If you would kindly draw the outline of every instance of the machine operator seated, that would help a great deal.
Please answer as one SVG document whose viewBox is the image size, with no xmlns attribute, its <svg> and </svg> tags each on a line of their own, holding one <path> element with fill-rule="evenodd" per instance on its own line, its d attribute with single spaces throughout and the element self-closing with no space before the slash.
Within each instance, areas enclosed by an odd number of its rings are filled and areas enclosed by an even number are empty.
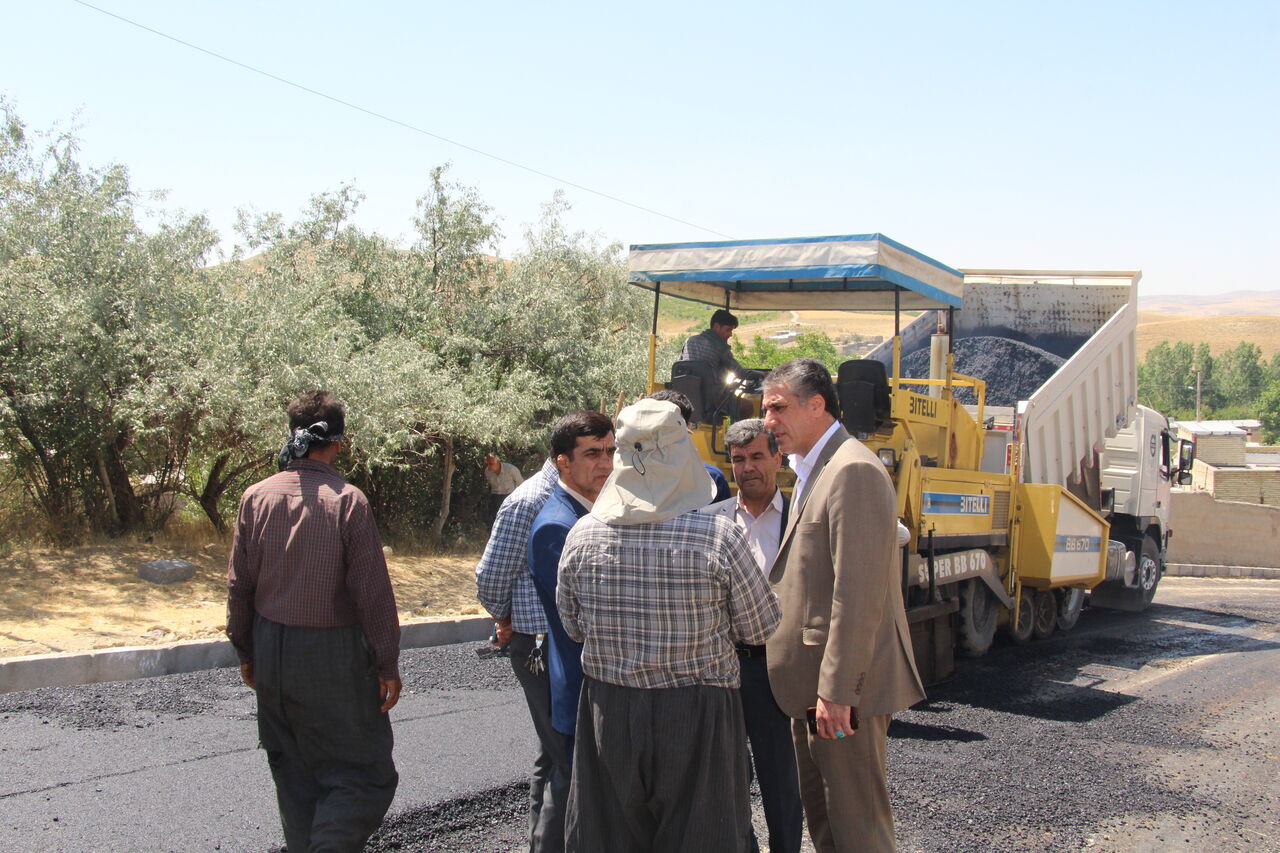
<svg viewBox="0 0 1280 853">
<path fill-rule="evenodd" d="M 745 400 L 731 406 L 727 403 L 734 398 L 734 388 L 758 392 L 758 388 L 749 388 L 763 376 L 762 372 L 742 367 L 734 357 L 728 342 L 739 322 L 736 316 L 724 309 L 718 309 L 711 316 L 708 329 L 688 338 L 683 345 L 678 361 L 673 365 L 672 376 L 674 380 L 683 375 L 696 375 L 701 386 L 695 400 L 698 421 L 712 421 L 718 413 L 728 414 L 733 419 L 752 416 L 755 409 Z"/>
<path fill-rule="evenodd" d="M 683 345 L 678 361 L 706 363 L 711 366 L 714 375 L 723 380 L 728 373 L 742 375 L 743 369 L 734 357 L 728 342 L 739 322 L 733 314 L 724 309 L 718 309 L 711 316 L 709 328 L 687 339 Z"/>
</svg>

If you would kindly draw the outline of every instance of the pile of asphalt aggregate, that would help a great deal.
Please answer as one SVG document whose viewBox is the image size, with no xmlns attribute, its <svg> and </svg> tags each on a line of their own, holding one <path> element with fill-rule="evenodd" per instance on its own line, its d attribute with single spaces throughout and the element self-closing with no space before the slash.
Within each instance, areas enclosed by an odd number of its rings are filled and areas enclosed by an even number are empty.
<svg viewBox="0 0 1280 853">
<path fill-rule="evenodd" d="M 529 786 L 526 782 L 388 816 L 364 849 L 373 853 L 388 851 L 493 851 L 500 853 L 520 848 L 528 843 Z"/>
<path fill-rule="evenodd" d="M 131 728 L 148 728 L 164 716 L 184 718 L 209 712 L 218 701 L 244 699 L 243 704 L 233 704 L 233 716 L 252 716 L 251 692 L 241 682 L 237 669 L 220 669 L 164 677 L 66 687 L 54 687 L 0 695 L 0 719 L 19 712 L 35 715 L 47 722 L 75 729 L 121 730 Z"/>
<path fill-rule="evenodd" d="M 400 659 L 401 678 L 405 690 L 446 690 L 509 689 L 514 683 L 511 660 L 505 656 L 481 658 L 476 651 L 489 645 L 483 641 L 422 649 L 402 651 Z"/>
<path fill-rule="evenodd" d="M 1004 338 L 1012 341 L 1024 343 L 1048 352 L 1063 359 L 1068 359 L 1078 351 L 1088 339 L 1088 336 L 1053 334 L 1030 334 L 1000 326 L 990 326 L 971 329 L 960 336 L 964 338 L 983 337 L 981 336 Z"/>
<path fill-rule="evenodd" d="M 76 729 L 92 729 L 118 731 L 131 728 L 148 728 L 163 717 L 188 717 L 230 707 L 233 718 L 255 719 L 253 694 L 242 682 L 237 669 L 225 668 L 162 677 L 74 686 L 0 694 L 0 720 L 19 713 L 33 714 L 46 722 Z M 480 659 L 475 652 L 479 642 L 403 651 L 400 658 L 403 687 L 406 691 L 508 689 L 514 683 L 509 658 Z"/>
<path fill-rule="evenodd" d="M 979 336 L 960 339 L 953 342 L 956 372 L 981 379 L 987 383 L 985 404 L 996 406 L 1014 406 L 1019 400 L 1026 400 L 1057 371 L 1066 359 L 1027 343 L 1002 337 Z M 902 358 L 902 376 L 910 378 L 928 378 L 930 355 L 928 348 L 916 350 Z M 956 399 L 963 403 L 974 404 L 977 399 L 971 389 L 956 389 Z"/>
</svg>

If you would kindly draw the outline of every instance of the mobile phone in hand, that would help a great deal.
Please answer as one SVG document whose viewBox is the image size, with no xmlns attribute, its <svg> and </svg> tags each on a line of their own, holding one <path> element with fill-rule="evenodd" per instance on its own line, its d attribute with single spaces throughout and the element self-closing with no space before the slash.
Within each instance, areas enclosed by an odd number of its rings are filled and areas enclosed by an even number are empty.
<svg viewBox="0 0 1280 853">
<path fill-rule="evenodd" d="M 817 734 L 817 730 L 816 707 L 811 707 L 806 709 L 806 719 L 809 732 L 813 734 Z M 858 711 L 856 707 L 850 707 L 850 727 L 855 733 L 859 727 L 859 722 Z"/>
</svg>

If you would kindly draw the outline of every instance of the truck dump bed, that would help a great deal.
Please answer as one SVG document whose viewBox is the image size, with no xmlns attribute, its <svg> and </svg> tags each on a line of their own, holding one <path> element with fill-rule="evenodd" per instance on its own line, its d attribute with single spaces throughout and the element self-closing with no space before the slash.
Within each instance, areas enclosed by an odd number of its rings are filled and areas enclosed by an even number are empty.
<svg viewBox="0 0 1280 853">
<path fill-rule="evenodd" d="M 1021 460 L 1023 482 L 1063 485 L 1081 478 L 1083 468 L 1092 464 L 1093 451 L 1130 421 L 1136 399 L 1136 292 L 1141 273 L 1136 271 L 964 270 L 963 304 L 954 314 L 954 340 L 978 337 L 1011 338 L 1067 359 L 1021 406 Z M 904 353 L 926 345 L 937 324 L 935 314 L 926 311 L 902 331 Z M 892 350 L 884 346 L 867 356 L 889 364 Z M 980 377 L 992 385 L 1001 381 L 999 374 Z"/>
</svg>

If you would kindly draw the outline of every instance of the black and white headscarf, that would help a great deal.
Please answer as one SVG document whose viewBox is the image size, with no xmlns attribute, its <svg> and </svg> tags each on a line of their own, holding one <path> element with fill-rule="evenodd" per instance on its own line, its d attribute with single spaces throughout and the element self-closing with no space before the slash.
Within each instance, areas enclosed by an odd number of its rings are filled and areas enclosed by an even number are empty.
<svg viewBox="0 0 1280 853">
<path fill-rule="evenodd" d="M 345 437 L 341 434 L 335 435 L 328 435 L 329 428 L 326 421 L 319 421 L 308 427 L 295 428 L 280 450 L 277 461 L 279 470 L 284 471 L 293 459 L 305 457 L 313 442 L 329 442 L 340 441 Z"/>
</svg>

